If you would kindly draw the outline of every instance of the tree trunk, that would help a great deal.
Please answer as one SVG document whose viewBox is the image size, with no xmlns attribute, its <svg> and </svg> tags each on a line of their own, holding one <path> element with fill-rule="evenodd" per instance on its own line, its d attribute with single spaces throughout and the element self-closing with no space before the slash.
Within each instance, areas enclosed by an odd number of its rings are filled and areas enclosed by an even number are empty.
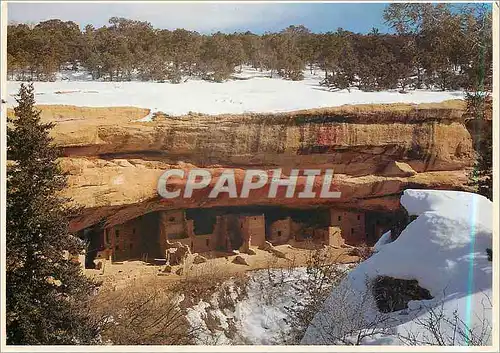
<svg viewBox="0 0 500 353">
<path fill-rule="evenodd" d="M 417 83 L 416 88 L 419 89 L 421 88 L 422 80 L 421 74 L 421 70 L 419 66 L 417 69 Z"/>
</svg>

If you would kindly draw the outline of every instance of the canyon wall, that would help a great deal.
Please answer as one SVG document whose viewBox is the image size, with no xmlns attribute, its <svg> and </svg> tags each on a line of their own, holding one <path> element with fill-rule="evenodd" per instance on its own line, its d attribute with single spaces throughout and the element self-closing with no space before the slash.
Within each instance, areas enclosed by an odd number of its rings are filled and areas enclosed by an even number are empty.
<svg viewBox="0 0 500 353">
<path fill-rule="evenodd" d="M 116 108 L 88 108 L 68 106 L 40 106 L 43 120 L 57 122 L 52 134 L 55 143 L 63 148 L 62 167 L 69 175 L 65 196 L 70 196 L 76 204 L 84 207 L 82 215 L 71 222 L 73 230 L 79 230 L 106 217 L 109 225 L 120 223 L 150 211 L 165 209 L 238 205 L 278 205 L 298 208 L 331 205 L 342 208 L 353 208 L 369 210 L 392 210 L 399 207 L 399 192 L 408 187 L 451 189 L 463 189 L 474 157 L 473 142 L 463 114 L 464 102 L 457 100 L 440 103 L 415 105 L 405 104 L 361 105 L 274 114 L 255 114 L 210 116 L 197 114 L 175 117 L 157 114 L 152 121 L 137 121 L 151 114 L 148 110 L 130 107 Z M 275 199 L 267 198 L 268 187 L 253 191 L 247 199 L 230 199 L 226 193 L 215 199 L 208 199 L 208 189 L 196 191 L 190 199 L 181 198 L 161 200 L 156 191 L 158 178 L 167 169 L 182 169 L 186 171 L 200 167 L 209 169 L 213 172 L 212 186 L 225 168 L 234 168 L 239 190 L 246 169 L 260 169 L 268 171 L 281 167 L 285 176 L 292 169 L 333 169 L 335 173 L 333 187 L 343 194 L 340 199 L 314 199 L 287 198 L 280 191 Z M 305 177 L 299 177 L 297 192 L 303 189 Z M 182 187 L 185 181 L 179 180 L 176 185 Z M 316 188 L 322 182 L 318 177 Z"/>
</svg>

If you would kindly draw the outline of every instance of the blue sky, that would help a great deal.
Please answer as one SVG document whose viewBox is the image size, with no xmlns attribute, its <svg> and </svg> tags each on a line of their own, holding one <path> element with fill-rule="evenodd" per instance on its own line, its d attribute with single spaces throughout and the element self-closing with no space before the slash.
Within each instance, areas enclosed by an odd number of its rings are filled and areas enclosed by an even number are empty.
<svg viewBox="0 0 500 353">
<path fill-rule="evenodd" d="M 267 31 L 278 31 L 292 24 L 297 25 L 303 24 L 314 32 L 323 32 L 335 30 L 339 27 L 355 32 L 367 33 L 373 27 L 377 28 L 382 32 L 386 32 L 390 29 L 383 23 L 382 14 L 386 4 L 382 3 L 290 3 L 286 4 L 280 3 L 245 3 L 141 3 L 8 3 L 8 16 L 9 22 L 20 22 L 37 23 L 44 20 L 55 18 L 74 21 L 81 26 L 90 23 L 97 27 L 106 24 L 110 17 L 116 16 L 148 21 L 158 28 L 184 28 L 205 33 L 211 33 L 219 30 L 224 32 L 243 31 L 249 30 L 255 33 L 263 33 Z"/>
</svg>

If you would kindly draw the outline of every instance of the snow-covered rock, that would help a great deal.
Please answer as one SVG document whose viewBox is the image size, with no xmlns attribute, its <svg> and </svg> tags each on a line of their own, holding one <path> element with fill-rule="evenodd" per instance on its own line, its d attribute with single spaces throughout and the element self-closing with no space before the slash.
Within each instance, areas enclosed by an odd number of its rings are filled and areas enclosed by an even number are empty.
<svg viewBox="0 0 500 353">
<path fill-rule="evenodd" d="M 468 327 L 474 330 L 477 335 L 481 329 L 486 331 L 481 340 L 483 344 L 491 344 L 491 313 L 492 291 L 492 262 L 488 261 L 486 249 L 492 247 L 492 202 L 480 195 L 455 191 L 416 190 L 408 189 L 404 193 L 400 201 L 410 215 L 418 215 L 416 219 L 408 225 L 396 240 L 391 243 L 381 242 L 375 254 L 350 272 L 346 280 L 333 290 L 323 309 L 315 317 L 303 339 L 302 344 L 333 344 L 338 343 L 325 334 L 324 330 L 331 330 L 331 317 L 327 315 L 333 303 L 337 303 L 341 291 L 350 291 L 349 301 L 358 309 L 361 298 L 372 297 L 364 300 L 363 314 L 366 322 L 373 322 L 375 316 L 383 317 L 377 309 L 368 284 L 378 276 L 388 276 L 399 279 L 417 280 L 420 286 L 430 291 L 433 300 L 409 301 L 407 310 L 386 314 L 386 320 L 380 320 L 379 326 L 387 328 L 383 333 L 366 338 L 362 343 L 367 344 L 403 344 L 408 342 L 399 338 L 414 335 L 425 344 L 437 344 L 434 336 L 421 324 L 436 319 L 437 313 L 442 313 L 444 317 L 452 321 L 456 318 L 462 328 Z M 465 345 L 476 339 L 453 331 L 455 326 L 442 321 L 441 331 L 445 344 Z"/>
</svg>

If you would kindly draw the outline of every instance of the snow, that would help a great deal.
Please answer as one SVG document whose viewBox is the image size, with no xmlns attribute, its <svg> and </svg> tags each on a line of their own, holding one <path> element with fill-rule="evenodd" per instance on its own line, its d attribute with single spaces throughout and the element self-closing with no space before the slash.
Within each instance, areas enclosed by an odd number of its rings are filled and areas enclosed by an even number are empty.
<svg viewBox="0 0 500 353">
<path fill-rule="evenodd" d="M 324 76 L 320 71 L 312 74 L 307 70 L 304 71 L 305 79 L 301 81 L 285 80 L 277 77 L 269 78 L 267 73 L 246 67 L 242 72 L 234 75 L 235 79 L 220 83 L 209 82 L 196 79 L 190 79 L 179 84 L 134 81 L 126 82 L 113 82 L 91 81 L 89 75 L 79 71 L 59 74 L 56 82 L 34 82 L 37 104 L 59 104 L 95 107 L 132 106 L 150 109 L 152 113 L 159 111 L 171 115 L 184 115 L 190 112 L 209 114 L 237 114 L 249 112 L 261 113 L 268 112 L 283 112 L 305 109 L 337 106 L 349 104 L 390 103 L 423 103 L 440 102 L 444 100 L 463 98 L 463 92 L 448 92 L 417 90 L 402 94 L 395 91 L 363 92 L 356 89 L 339 91 L 329 91 L 318 84 Z M 14 96 L 17 92 L 21 82 L 7 81 L 8 96 L 7 103 L 10 108 L 15 104 Z M 150 117 L 146 117 L 144 121 L 151 121 Z"/>
<path fill-rule="evenodd" d="M 231 296 L 235 305 L 234 310 L 220 309 L 216 294 L 212 296 L 209 303 L 202 300 L 188 310 L 187 318 L 193 328 L 201 328 L 197 338 L 197 344 L 244 344 L 263 345 L 274 344 L 280 340 L 280 335 L 289 328 L 284 320 L 287 316 L 285 306 L 292 305 L 292 299 L 296 295 L 293 283 L 307 276 L 305 268 L 296 268 L 288 271 L 285 279 L 277 281 L 275 287 L 269 282 L 267 270 L 252 271 L 246 287 L 247 294 L 244 299 L 237 301 L 233 290 L 231 290 Z M 218 328 L 211 327 L 212 333 L 206 323 L 209 314 L 217 318 L 219 322 Z M 236 335 L 235 337 L 226 332 L 229 328 L 228 321 L 234 322 Z M 271 269 L 271 275 L 276 278 L 280 275 L 282 270 Z"/>
<path fill-rule="evenodd" d="M 388 231 L 382 235 L 374 246 L 373 248 L 375 252 L 378 252 L 383 246 L 392 242 L 391 237 L 391 231 Z"/>
<path fill-rule="evenodd" d="M 259 344 L 261 345 L 272 344 L 279 340 L 279 335 L 287 330 L 287 326 L 284 320 L 287 316 L 285 308 L 292 305 L 292 300 L 296 295 L 292 284 L 297 280 L 307 276 L 305 268 L 298 268 L 287 276 L 278 293 L 271 297 L 273 300 L 265 300 L 265 291 L 272 291 L 272 288 L 262 288 L 260 284 L 265 283 L 264 276 L 266 276 L 266 271 L 260 271 L 254 275 L 248 289 L 248 298 L 237 305 L 236 314 L 241 324 L 241 333 L 250 340 L 249 344 Z"/>
<path fill-rule="evenodd" d="M 221 286 L 229 285 L 231 298 L 234 308 L 221 308 L 219 293 L 214 293 L 208 301 L 201 300 L 195 305 L 188 309 L 187 318 L 193 328 L 198 328 L 196 344 L 221 345 L 262 345 L 283 344 L 285 338 L 290 330 L 290 323 L 284 320 L 289 317 L 286 308 L 294 305 L 293 299 L 299 296 L 304 303 L 310 299 L 303 294 L 299 294 L 299 290 L 296 286 L 298 282 L 307 278 L 308 274 L 305 267 L 257 270 L 247 273 L 248 281 L 245 285 L 245 294 L 243 298 L 238 298 L 237 291 L 241 294 L 241 288 L 235 288 L 233 280 L 229 280 Z M 338 265 L 340 270 L 347 271 L 352 267 L 348 265 Z M 218 323 L 214 328 L 214 320 L 210 320 L 209 316 L 217 319 Z"/>
<path fill-rule="evenodd" d="M 89 73 L 82 70 L 74 71 L 70 69 L 67 69 L 63 70 L 59 71 L 61 72 L 56 73 L 56 80 L 65 81 L 91 81 L 93 76 Z"/>
<path fill-rule="evenodd" d="M 186 317 L 189 322 L 193 328 L 198 328 L 197 335 L 197 339 L 199 344 L 205 344 L 211 340 L 213 336 L 211 335 L 209 330 L 205 322 L 207 315 L 206 309 L 211 305 L 201 300 L 199 303 L 188 309 Z"/>
<path fill-rule="evenodd" d="M 484 321 L 491 330 L 492 270 L 492 263 L 487 258 L 486 249 L 492 247 L 492 202 L 477 194 L 455 191 L 419 190 L 405 190 L 400 203 L 408 210 L 409 214 L 419 216 L 409 224 L 396 240 L 379 248 L 375 254 L 352 271 L 340 286 L 334 289 L 324 308 L 316 315 L 303 340 L 302 344 L 334 344 L 322 335 L 323 329 L 329 326 L 325 315 L 329 301 L 333 302 L 343 285 L 353 291 L 352 302 L 360 299 L 364 293 L 368 293 L 367 283 L 379 275 L 384 275 L 402 279 L 416 279 L 421 287 L 428 289 L 434 298 L 430 300 L 411 301 L 406 311 L 387 314 L 391 320 L 391 334 L 380 335 L 364 342 L 366 344 L 402 344 L 399 335 L 416 334 L 431 344 L 436 343 L 428 332 L 418 323 L 429 319 L 434 312 L 442 310 L 445 316 L 452 319 L 455 311 L 458 316 L 469 328 L 479 329 Z M 367 321 L 379 314 L 372 299 L 368 302 L 364 315 Z M 445 335 L 453 336 L 452 327 L 443 323 L 442 328 Z M 466 345 L 467 341 L 463 338 L 457 338 L 456 344 Z M 490 336 L 483 344 L 492 344 Z"/>
</svg>

